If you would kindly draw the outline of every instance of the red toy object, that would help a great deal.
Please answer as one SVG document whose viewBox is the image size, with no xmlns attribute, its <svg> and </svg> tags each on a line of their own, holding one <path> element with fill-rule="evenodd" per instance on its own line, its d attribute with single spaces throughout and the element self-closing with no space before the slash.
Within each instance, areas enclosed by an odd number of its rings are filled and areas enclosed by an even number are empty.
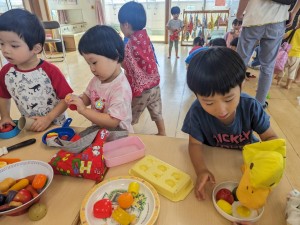
<svg viewBox="0 0 300 225">
<path fill-rule="evenodd" d="M 72 94 L 70 93 L 66 95 L 65 97 L 65 101 L 68 105 L 70 101 L 71 101 L 72 95 Z M 77 110 L 77 106 L 73 104 L 70 104 L 69 107 L 69 109 L 75 111 L 73 110 Z"/>
<path fill-rule="evenodd" d="M 226 201 L 230 204 L 232 204 L 234 202 L 234 198 L 231 191 L 225 188 L 223 188 L 219 190 L 216 195 L 216 201 L 220 200 L 221 199 L 225 200 Z"/>
<path fill-rule="evenodd" d="M 2 133 L 7 132 L 8 132 L 14 129 L 14 127 L 10 124 L 4 124 L 2 129 L 0 129 L 0 132 L 4 132 Z"/>
<path fill-rule="evenodd" d="M 24 204 L 29 201 L 33 198 L 31 192 L 29 190 L 25 189 L 22 189 L 19 191 L 18 192 L 13 199 L 13 201 L 20 202 Z"/>
<path fill-rule="evenodd" d="M 103 144 L 106 139 L 108 135 L 108 131 L 104 129 L 101 129 L 96 136 L 92 144 L 84 150 L 78 154 L 72 153 L 68 151 L 62 150 L 56 153 L 49 163 L 52 167 L 55 174 L 59 174 L 64 175 L 89 179 L 95 180 L 95 181 L 99 182 L 103 180 L 107 168 L 104 161 L 103 152 Z"/>
<path fill-rule="evenodd" d="M 69 136 L 68 135 L 64 135 L 59 138 L 63 140 L 68 140 L 69 138 Z"/>
<path fill-rule="evenodd" d="M 101 199 L 94 204 L 93 209 L 93 215 L 97 218 L 103 219 L 105 218 L 109 218 L 111 216 L 112 212 L 112 204 L 110 200 L 108 199 Z"/>
<path fill-rule="evenodd" d="M 172 40 L 170 41 L 179 40 L 179 38 L 178 31 L 174 31 L 172 35 L 170 35 L 170 40 Z"/>
<path fill-rule="evenodd" d="M 73 104 L 71 104 L 70 106 L 69 104 L 69 109 L 73 111 L 77 110 L 77 106 Z"/>
</svg>

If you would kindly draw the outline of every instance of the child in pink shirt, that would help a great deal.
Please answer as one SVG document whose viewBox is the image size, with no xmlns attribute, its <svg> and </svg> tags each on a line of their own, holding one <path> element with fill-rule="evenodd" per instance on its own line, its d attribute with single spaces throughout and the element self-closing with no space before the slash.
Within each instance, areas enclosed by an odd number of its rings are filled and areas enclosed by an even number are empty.
<svg viewBox="0 0 300 225">
<path fill-rule="evenodd" d="M 124 58 L 124 44 L 118 33 L 111 27 L 103 25 L 96 25 L 87 31 L 80 40 L 78 48 L 79 51 L 89 65 L 94 76 L 89 83 L 84 93 L 80 97 L 73 95 L 69 97 L 66 101 L 70 104 L 76 105 L 78 113 L 82 115 L 93 123 L 103 128 L 121 128 L 133 133 L 131 105 L 132 93 L 129 83 L 121 68 L 121 64 Z M 90 104 L 91 108 L 87 108 Z"/>
</svg>

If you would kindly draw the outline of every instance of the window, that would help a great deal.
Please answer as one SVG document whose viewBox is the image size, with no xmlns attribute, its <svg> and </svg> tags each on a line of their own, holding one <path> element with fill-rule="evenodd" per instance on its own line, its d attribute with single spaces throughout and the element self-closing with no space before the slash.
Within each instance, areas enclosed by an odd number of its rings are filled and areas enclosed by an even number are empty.
<svg viewBox="0 0 300 225">
<path fill-rule="evenodd" d="M 148 34 L 150 37 L 151 41 L 157 41 L 162 42 L 164 41 L 165 27 L 166 25 L 164 20 L 165 16 L 165 0 L 136 0 L 144 6 L 146 12 L 147 18 L 147 22 L 146 27 Z M 123 1 L 125 0 L 105 0 L 106 23 L 110 25 L 120 32 L 120 26 L 118 20 L 118 13 L 123 4 L 130 0 Z"/>
<path fill-rule="evenodd" d="M 16 8 L 24 8 L 23 1 L 21 0 L 0 0 L 0 13 L 3 13 L 11 9 Z"/>
</svg>

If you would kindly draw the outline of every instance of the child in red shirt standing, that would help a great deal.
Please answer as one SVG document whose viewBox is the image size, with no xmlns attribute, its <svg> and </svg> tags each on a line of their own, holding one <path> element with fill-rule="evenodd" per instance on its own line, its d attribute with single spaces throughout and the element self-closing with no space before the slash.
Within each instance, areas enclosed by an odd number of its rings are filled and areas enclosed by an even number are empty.
<svg viewBox="0 0 300 225">
<path fill-rule="evenodd" d="M 160 77 L 149 37 L 145 29 L 144 28 L 146 24 L 146 14 L 145 10 L 141 4 L 133 1 L 125 3 L 120 9 L 118 16 L 121 30 L 125 36 L 129 38 L 129 40 L 125 47 L 125 56 L 123 64 L 126 76 L 131 86 L 133 96 L 132 103 L 132 125 L 137 123 L 142 112 L 147 108 L 153 121 L 155 121 L 158 131 L 158 135 L 166 135 L 165 130 L 164 121 L 162 115 L 162 106 L 159 83 L 160 81 Z"/>
</svg>

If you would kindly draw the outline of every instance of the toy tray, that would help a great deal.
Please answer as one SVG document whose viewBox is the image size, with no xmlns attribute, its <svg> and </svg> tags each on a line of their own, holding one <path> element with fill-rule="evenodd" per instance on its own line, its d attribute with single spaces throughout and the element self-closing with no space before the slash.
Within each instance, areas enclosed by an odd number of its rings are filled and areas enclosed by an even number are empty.
<svg viewBox="0 0 300 225">
<path fill-rule="evenodd" d="M 188 195 L 193 188 L 193 183 L 190 176 L 182 171 L 150 155 L 148 155 L 139 161 L 130 169 L 129 174 L 135 176 L 139 177 L 147 181 L 153 185 L 159 193 L 174 202 L 182 200 Z"/>
<path fill-rule="evenodd" d="M 19 134 L 21 130 L 18 127 L 18 120 L 13 120 L 13 121 L 16 125 L 11 131 L 5 132 L 0 133 L 0 139 L 7 139 L 12 138 L 18 135 Z"/>
<path fill-rule="evenodd" d="M 120 165 L 140 158 L 144 156 L 145 154 L 145 146 L 139 137 L 134 136 L 131 136 L 123 138 L 117 140 L 105 143 L 103 148 L 104 154 L 105 163 L 107 167 L 112 167 Z"/>
</svg>

